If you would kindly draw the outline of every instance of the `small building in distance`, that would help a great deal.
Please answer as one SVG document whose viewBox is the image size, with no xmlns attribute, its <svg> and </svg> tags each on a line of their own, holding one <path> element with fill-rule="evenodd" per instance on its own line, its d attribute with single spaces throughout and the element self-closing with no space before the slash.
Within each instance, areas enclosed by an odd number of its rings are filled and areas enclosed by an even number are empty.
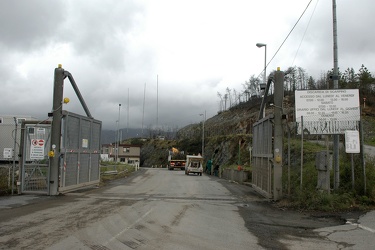
<svg viewBox="0 0 375 250">
<path fill-rule="evenodd" d="M 108 159 L 106 160 L 111 161 L 118 162 L 122 163 L 137 166 L 139 166 L 140 162 L 140 156 L 141 148 L 139 145 L 123 144 L 119 144 L 118 147 L 118 154 L 116 155 L 117 151 L 115 145 L 113 144 L 103 144 L 102 147 L 102 155 L 107 155 L 109 157 L 104 157 L 102 156 L 102 160 Z"/>
</svg>

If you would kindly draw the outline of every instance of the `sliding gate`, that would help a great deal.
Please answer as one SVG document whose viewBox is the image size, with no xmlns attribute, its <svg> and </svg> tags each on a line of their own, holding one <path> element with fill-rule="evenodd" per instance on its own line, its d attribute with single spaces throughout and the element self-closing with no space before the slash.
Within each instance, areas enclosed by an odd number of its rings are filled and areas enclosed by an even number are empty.
<svg viewBox="0 0 375 250">
<path fill-rule="evenodd" d="M 60 167 L 59 173 L 60 173 L 58 192 L 65 192 L 85 186 L 98 184 L 100 180 L 100 169 L 99 171 L 100 151 L 101 122 L 91 118 L 68 112 L 63 111 L 61 152 Z"/>
<path fill-rule="evenodd" d="M 64 111 L 62 120 L 61 145 L 60 153 L 54 156 L 59 158 L 59 165 L 58 178 L 59 182 L 58 189 L 59 193 L 67 192 L 81 187 L 98 184 L 100 181 L 100 168 L 99 170 L 100 152 L 101 122 L 84 116 Z M 24 122 L 22 129 L 21 152 L 20 193 L 49 194 L 50 186 L 50 160 L 48 154 L 51 144 L 51 124 L 48 122 Z"/>
<path fill-rule="evenodd" d="M 264 196 L 268 198 L 272 198 L 272 185 L 273 149 L 272 141 L 273 135 L 273 125 L 272 121 L 273 116 L 269 116 L 262 119 L 253 125 L 253 133 L 252 168 L 253 169 L 252 176 L 252 183 L 254 188 L 260 193 Z"/>
</svg>

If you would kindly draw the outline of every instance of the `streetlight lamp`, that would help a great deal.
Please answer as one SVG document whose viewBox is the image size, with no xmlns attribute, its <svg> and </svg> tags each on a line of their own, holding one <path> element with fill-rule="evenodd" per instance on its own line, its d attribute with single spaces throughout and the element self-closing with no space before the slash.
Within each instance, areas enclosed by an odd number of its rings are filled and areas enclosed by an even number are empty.
<svg viewBox="0 0 375 250">
<path fill-rule="evenodd" d="M 258 48 L 265 47 L 265 51 L 264 68 L 264 82 L 265 83 L 261 84 L 261 91 L 262 89 L 264 93 L 267 84 L 266 73 L 266 66 L 267 68 L 266 62 L 267 48 L 267 44 L 261 43 L 257 43 L 256 45 Z M 263 113 L 263 119 L 265 116 L 265 108 L 264 106 Z"/>
<path fill-rule="evenodd" d="M 202 157 L 204 157 L 204 141 L 205 137 L 204 139 L 205 129 L 206 114 L 206 110 L 204 113 L 205 114 L 199 114 L 199 115 L 204 117 L 203 123 L 202 126 L 203 127 L 202 130 Z"/>
</svg>

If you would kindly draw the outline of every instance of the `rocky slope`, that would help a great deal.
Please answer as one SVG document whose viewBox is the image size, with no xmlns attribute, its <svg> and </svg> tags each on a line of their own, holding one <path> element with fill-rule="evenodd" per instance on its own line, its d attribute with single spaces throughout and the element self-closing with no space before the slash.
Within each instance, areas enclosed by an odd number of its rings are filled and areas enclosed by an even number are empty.
<svg viewBox="0 0 375 250">
<path fill-rule="evenodd" d="M 252 129 L 253 125 L 258 119 L 261 100 L 260 98 L 236 106 L 228 110 L 221 112 L 205 121 L 205 140 L 204 155 L 206 160 L 212 159 L 214 165 L 245 165 L 249 163 L 250 154 L 249 149 L 252 145 Z M 203 123 L 197 124 L 191 124 L 181 129 L 177 133 L 177 140 L 162 141 L 156 140 L 150 140 L 146 142 L 142 148 L 142 153 L 141 165 L 147 166 L 158 165 L 166 166 L 168 157 L 168 152 L 173 146 L 183 151 L 187 154 L 197 154 L 202 152 L 202 135 Z M 372 107 L 366 107 L 362 112 L 362 119 L 364 131 L 365 143 L 375 145 L 375 132 L 374 128 L 375 120 Z M 285 96 L 283 105 L 289 126 L 293 129 L 294 111 L 294 97 Z M 272 113 L 274 109 L 270 105 L 272 102 L 272 95 L 266 106 L 266 115 Z M 312 135 L 310 139 L 314 139 Z"/>
</svg>

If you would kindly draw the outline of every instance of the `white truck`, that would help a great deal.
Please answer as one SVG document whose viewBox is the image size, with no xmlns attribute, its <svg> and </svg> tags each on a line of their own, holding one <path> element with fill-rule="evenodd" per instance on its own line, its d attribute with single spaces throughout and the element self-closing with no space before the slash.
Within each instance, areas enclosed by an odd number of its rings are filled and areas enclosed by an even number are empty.
<svg viewBox="0 0 375 250">
<path fill-rule="evenodd" d="M 194 173 L 199 175 L 202 176 L 203 170 L 203 157 L 199 155 L 198 156 L 194 155 L 187 155 L 186 158 L 185 170 L 185 174 L 188 175 L 191 173 Z"/>
</svg>

